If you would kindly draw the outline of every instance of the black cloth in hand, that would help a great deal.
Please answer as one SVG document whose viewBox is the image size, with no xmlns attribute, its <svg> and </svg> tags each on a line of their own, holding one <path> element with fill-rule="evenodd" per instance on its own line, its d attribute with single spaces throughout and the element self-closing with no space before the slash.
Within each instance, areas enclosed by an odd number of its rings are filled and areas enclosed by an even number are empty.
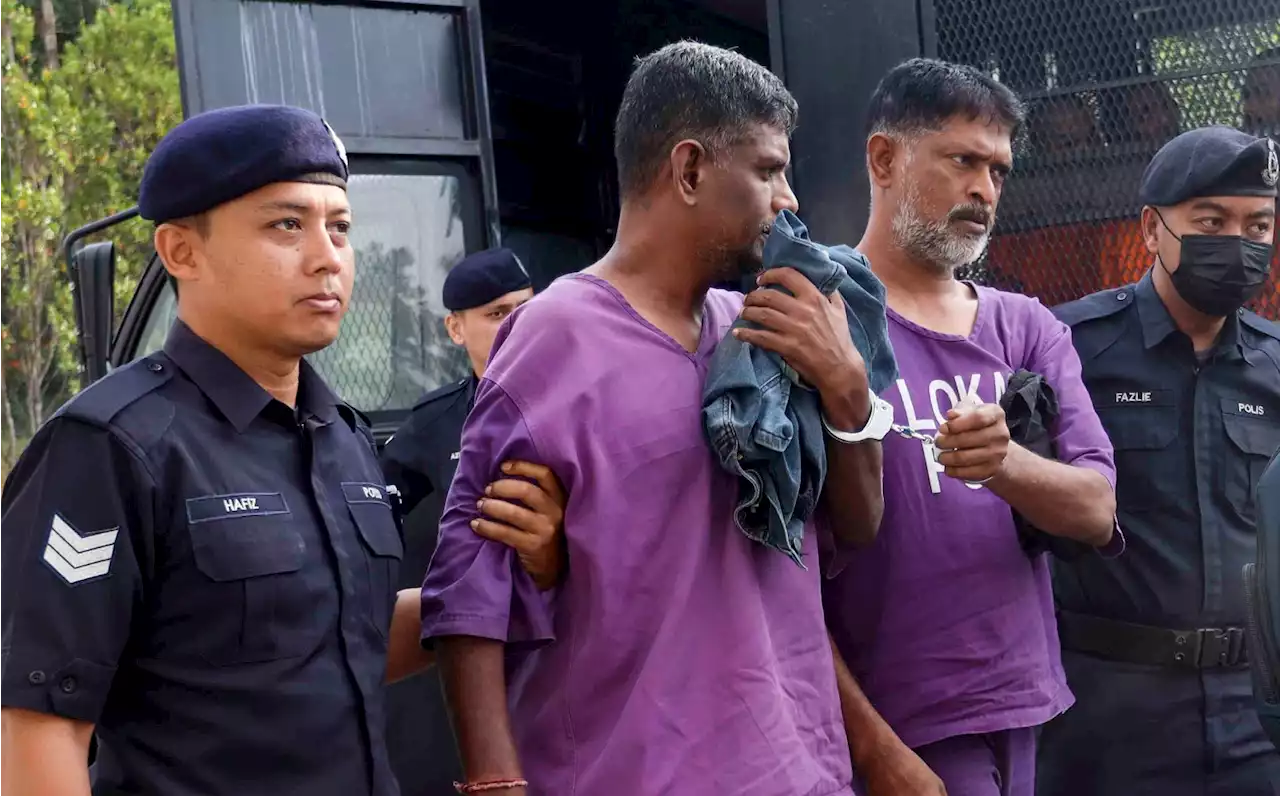
<svg viewBox="0 0 1280 796">
<path fill-rule="evenodd" d="M 1012 375 L 999 402 L 1003 410 L 1011 441 L 1046 459 L 1058 460 L 1056 447 L 1051 429 L 1058 418 L 1060 407 L 1054 390 L 1041 375 L 1022 369 Z M 1023 549 L 1031 558 L 1047 551 L 1064 560 L 1073 560 L 1089 550 L 1089 546 L 1077 541 L 1048 534 L 1037 528 L 1014 510 L 1014 522 Z"/>
</svg>

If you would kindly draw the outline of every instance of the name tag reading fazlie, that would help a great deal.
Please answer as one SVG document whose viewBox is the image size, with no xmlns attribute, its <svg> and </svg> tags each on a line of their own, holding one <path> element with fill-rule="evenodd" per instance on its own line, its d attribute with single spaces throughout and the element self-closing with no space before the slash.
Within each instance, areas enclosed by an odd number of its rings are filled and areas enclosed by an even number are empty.
<svg viewBox="0 0 1280 796">
<path fill-rule="evenodd" d="M 289 509 L 281 493 L 273 492 L 270 493 L 241 493 L 217 495 L 186 499 L 187 521 L 191 524 L 242 517 L 263 516 L 289 514 Z"/>
</svg>

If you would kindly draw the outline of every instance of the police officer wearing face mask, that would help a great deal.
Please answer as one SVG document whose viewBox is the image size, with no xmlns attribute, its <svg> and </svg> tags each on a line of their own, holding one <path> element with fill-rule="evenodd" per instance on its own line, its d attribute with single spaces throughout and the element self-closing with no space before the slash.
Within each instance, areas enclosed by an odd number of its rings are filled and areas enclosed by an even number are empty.
<svg viewBox="0 0 1280 796">
<path fill-rule="evenodd" d="M 1270 794 L 1280 778 L 1280 756 L 1261 728 L 1254 706 L 1245 643 L 1246 606 L 1241 571 L 1255 557 L 1255 485 L 1280 443 L 1280 326 L 1241 307 L 1267 286 L 1275 239 L 1277 183 L 1280 173 L 1276 143 L 1222 126 L 1185 132 L 1161 148 L 1147 168 L 1140 189 L 1144 238 L 1154 266 L 1138 284 L 1095 294 L 1057 308 L 1056 315 L 1070 326 L 1092 400 L 1116 450 L 1118 515 L 1129 549 L 1116 560 L 1088 556 L 1053 564 L 1063 662 L 1077 704 L 1043 729 L 1038 772 L 1040 796 L 1157 793 L 1165 796 Z"/>
</svg>

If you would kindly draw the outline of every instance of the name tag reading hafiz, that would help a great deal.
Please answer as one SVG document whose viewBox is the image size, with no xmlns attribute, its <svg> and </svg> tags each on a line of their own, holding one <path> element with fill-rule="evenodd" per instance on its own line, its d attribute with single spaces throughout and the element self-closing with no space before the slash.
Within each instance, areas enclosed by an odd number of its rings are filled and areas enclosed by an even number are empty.
<svg viewBox="0 0 1280 796">
<path fill-rule="evenodd" d="M 241 517 L 288 514 L 289 510 L 281 492 L 261 493 L 256 492 L 215 495 L 186 499 L 186 506 L 188 520 L 190 524 Z"/>
</svg>

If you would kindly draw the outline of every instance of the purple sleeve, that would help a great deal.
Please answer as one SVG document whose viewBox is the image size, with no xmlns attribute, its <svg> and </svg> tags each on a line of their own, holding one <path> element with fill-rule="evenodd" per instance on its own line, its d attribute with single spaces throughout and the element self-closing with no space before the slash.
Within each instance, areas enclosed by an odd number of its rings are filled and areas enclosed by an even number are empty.
<svg viewBox="0 0 1280 796">
<path fill-rule="evenodd" d="M 1058 399 L 1060 410 L 1056 427 L 1053 431 L 1059 459 L 1070 465 L 1094 470 L 1103 476 L 1114 490 L 1116 482 L 1116 473 L 1113 448 L 1098 416 L 1083 381 L 1081 363 L 1072 342 L 1070 329 L 1044 309 L 1043 313 L 1048 319 L 1044 336 L 1027 366 L 1028 370 L 1041 374 L 1052 387 Z M 1117 522 L 1111 540 L 1097 551 L 1105 557 L 1119 556 L 1126 548 L 1123 534 Z"/>
<path fill-rule="evenodd" d="M 464 425 L 459 462 L 440 523 L 438 544 L 422 586 L 422 640 L 454 635 L 480 637 L 511 643 L 541 644 L 555 640 L 547 596 L 540 593 L 510 547 L 478 537 L 469 525 L 478 515 L 476 505 L 486 486 L 499 477 L 500 463 L 512 458 L 542 462 L 520 410 L 500 385 L 483 378 L 477 388 L 474 405 Z"/>
</svg>

